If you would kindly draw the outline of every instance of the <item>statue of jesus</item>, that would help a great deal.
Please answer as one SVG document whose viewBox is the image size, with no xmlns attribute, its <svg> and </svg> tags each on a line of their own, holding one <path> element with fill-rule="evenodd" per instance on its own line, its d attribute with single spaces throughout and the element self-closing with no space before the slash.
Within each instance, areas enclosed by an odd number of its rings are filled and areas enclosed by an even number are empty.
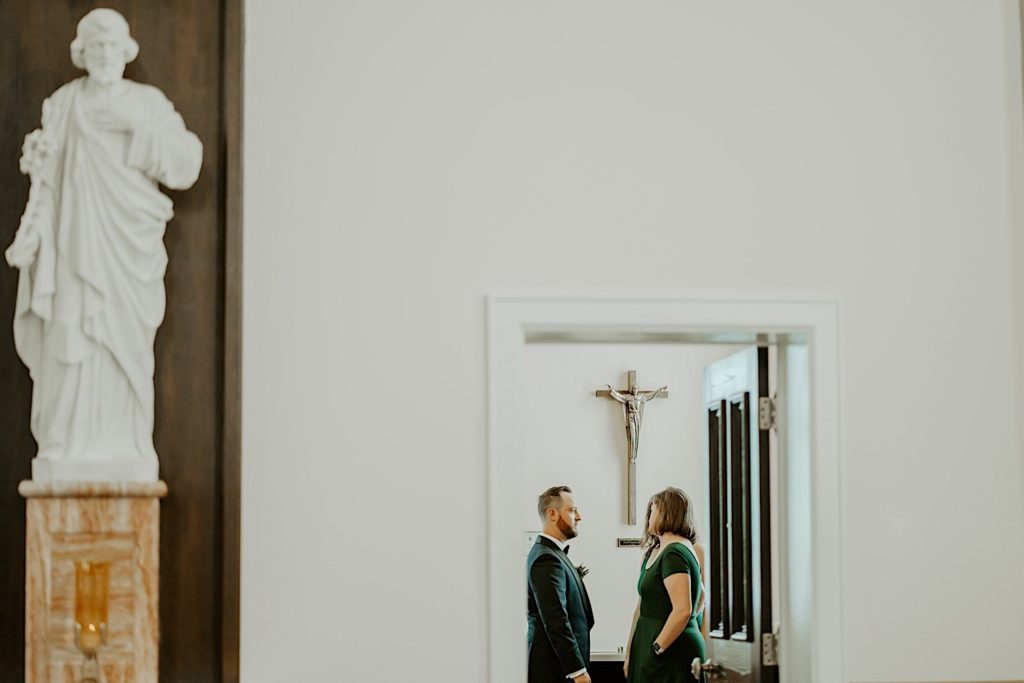
<svg viewBox="0 0 1024 683">
<path fill-rule="evenodd" d="M 162 238 L 172 214 L 172 202 L 157 186 L 186 190 L 196 182 L 202 163 L 202 145 L 159 89 L 123 78 L 124 68 L 140 51 L 123 16 L 112 9 L 95 9 L 82 18 L 70 47 L 72 62 L 88 74 L 63 85 L 42 104 L 42 127 L 26 137 L 20 169 L 31 177 L 29 200 L 13 243 L 5 252 L 9 265 L 20 269 L 14 324 L 15 345 L 33 380 L 31 428 L 39 449 L 32 468 L 35 481 L 62 480 L 156 481 L 159 471 L 153 440 L 154 410 L 154 339 L 165 312 L 164 276 L 168 258 Z"/>
</svg>

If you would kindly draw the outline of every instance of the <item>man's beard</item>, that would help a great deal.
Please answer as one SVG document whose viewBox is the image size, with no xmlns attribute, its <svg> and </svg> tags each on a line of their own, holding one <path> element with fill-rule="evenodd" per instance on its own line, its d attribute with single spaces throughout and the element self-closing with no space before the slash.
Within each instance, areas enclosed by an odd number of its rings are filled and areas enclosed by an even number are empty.
<svg viewBox="0 0 1024 683">
<path fill-rule="evenodd" d="M 557 528 L 567 540 L 574 538 L 578 535 L 577 531 L 563 519 L 559 518 L 556 523 Z"/>
<path fill-rule="evenodd" d="M 104 65 L 106 66 L 96 67 L 89 71 L 90 78 L 103 85 L 109 85 L 122 79 L 124 72 L 124 66 L 118 65 Z"/>
</svg>

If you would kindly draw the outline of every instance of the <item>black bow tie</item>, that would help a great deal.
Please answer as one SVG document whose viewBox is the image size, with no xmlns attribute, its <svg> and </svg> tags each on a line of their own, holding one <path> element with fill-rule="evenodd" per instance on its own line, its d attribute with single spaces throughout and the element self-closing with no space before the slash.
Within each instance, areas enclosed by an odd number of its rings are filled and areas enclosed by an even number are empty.
<svg viewBox="0 0 1024 683">
<path fill-rule="evenodd" d="M 571 548 L 567 545 L 563 548 L 563 552 L 567 555 L 569 554 L 569 549 Z"/>
</svg>

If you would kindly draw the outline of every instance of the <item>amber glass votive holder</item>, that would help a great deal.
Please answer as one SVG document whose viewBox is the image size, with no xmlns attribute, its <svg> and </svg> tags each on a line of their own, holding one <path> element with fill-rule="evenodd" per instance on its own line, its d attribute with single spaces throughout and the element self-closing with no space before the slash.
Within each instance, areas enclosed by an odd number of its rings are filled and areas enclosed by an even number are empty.
<svg viewBox="0 0 1024 683">
<path fill-rule="evenodd" d="M 76 561 L 75 566 L 75 620 L 76 644 L 85 656 L 82 683 L 98 681 L 100 676 L 97 655 L 99 648 L 106 643 L 109 593 L 109 562 Z"/>
</svg>

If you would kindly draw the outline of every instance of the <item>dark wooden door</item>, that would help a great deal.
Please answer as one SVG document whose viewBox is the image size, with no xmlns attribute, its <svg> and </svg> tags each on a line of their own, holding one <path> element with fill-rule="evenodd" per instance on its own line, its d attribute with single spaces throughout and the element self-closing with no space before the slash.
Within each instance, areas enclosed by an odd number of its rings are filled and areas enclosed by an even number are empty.
<svg viewBox="0 0 1024 683">
<path fill-rule="evenodd" d="M 707 671 L 715 683 L 777 683 L 779 669 L 772 661 L 771 537 L 769 443 L 769 425 L 760 423 L 760 401 L 769 397 L 767 348 L 753 347 L 705 367 L 704 390 L 707 417 L 706 436 L 708 464 L 709 550 L 707 563 L 709 608 L 704 617 L 709 620 Z"/>
<path fill-rule="evenodd" d="M 160 597 L 161 621 L 160 680 L 196 683 L 237 680 L 238 600 L 238 496 L 239 238 L 241 0 L 116 0 L 0 0 L 0 215 L 0 252 L 10 245 L 27 197 L 28 180 L 18 172 L 18 160 L 23 137 L 39 126 L 41 104 L 57 87 L 82 74 L 70 63 L 69 49 L 79 19 L 96 6 L 109 6 L 124 14 L 141 49 L 137 60 L 127 66 L 125 77 L 160 87 L 204 144 L 204 158 L 199 182 L 186 192 L 171 192 L 175 215 L 168 225 L 165 240 L 169 254 L 166 317 L 156 339 L 156 406 L 155 443 L 169 495 L 162 503 Z M 0 681 L 24 679 L 25 501 L 16 493 L 19 481 L 30 478 L 30 463 L 37 447 L 28 428 L 32 383 L 13 346 L 12 322 L 18 273 L 0 260 L 0 602 L 6 609 L 0 624 Z"/>
</svg>

